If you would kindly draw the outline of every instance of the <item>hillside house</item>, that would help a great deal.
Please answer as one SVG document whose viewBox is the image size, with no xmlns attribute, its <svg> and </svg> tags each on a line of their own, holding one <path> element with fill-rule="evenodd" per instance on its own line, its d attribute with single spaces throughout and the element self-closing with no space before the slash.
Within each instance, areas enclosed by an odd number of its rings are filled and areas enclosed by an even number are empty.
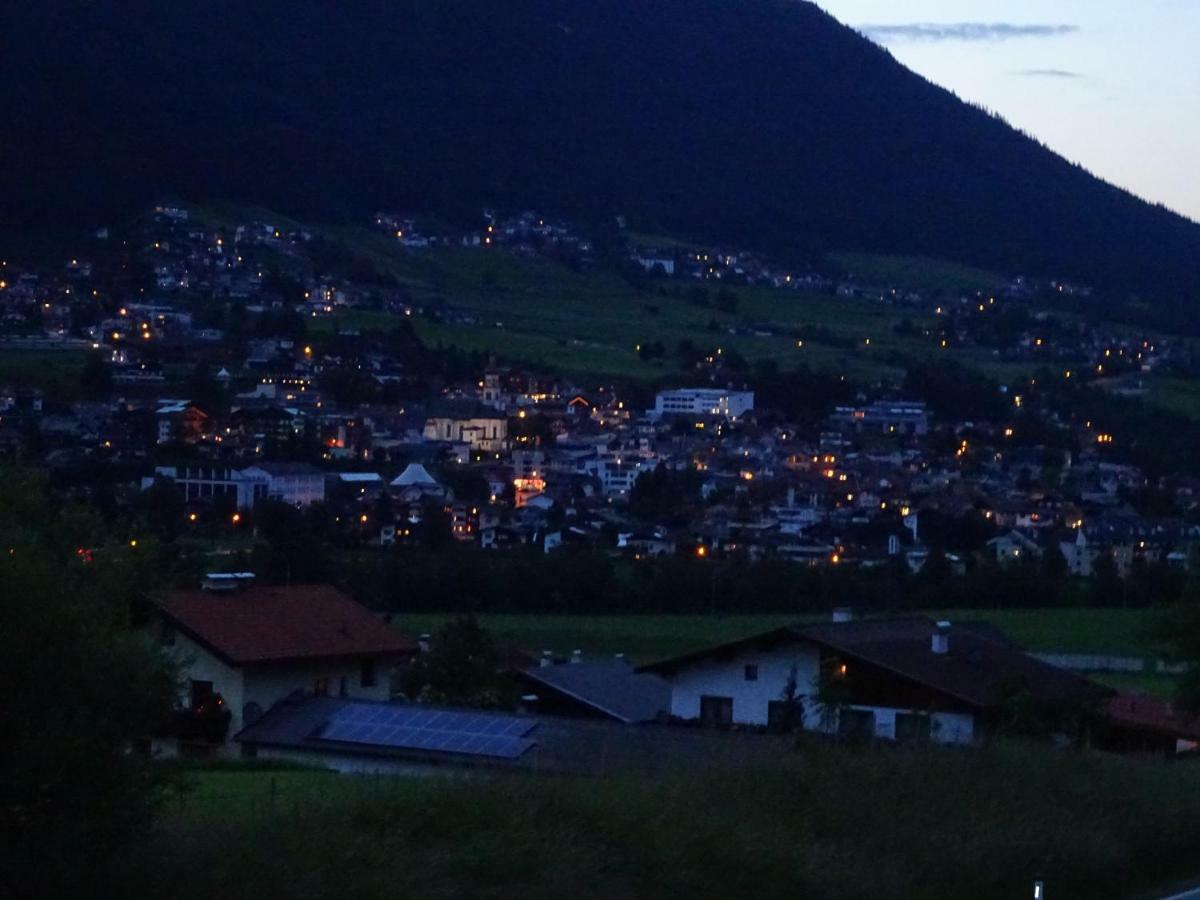
<svg viewBox="0 0 1200 900">
<path fill-rule="evenodd" d="M 208 575 L 203 589 L 174 591 L 156 607 L 161 639 L 181 669 L 183 689 L 172 724 L 156 741 L 155 751 L 169 756 L 179 753 L 228 754 L 232 736 L 282 699 L 294 693 L 387 701 L 392 668 L 415 655 L 416 645 L 396 633 L 388 624 L 335 588 L 325 585 L 281 587 L 254 586 L 252 574 Z"/>
<path fill-rule="evenodd" d="M 837 621 L 827 624 L 787 627 L 647 666 L 638 671 L 664 676 L 671 684 L 671 716 L 716 727 L 743 726 L 783 727 L 797 724 L 804 729 L 863 739 L 967 745 L 982 741 L 996 726 L 1007 701 L 1016 695 L 1046 707 L 1081 704 L 1106 696 L 1106 688 L 1029 656 L 984 624 L 958 625 L 913 618 L 887 621 Z"/>
</svg>

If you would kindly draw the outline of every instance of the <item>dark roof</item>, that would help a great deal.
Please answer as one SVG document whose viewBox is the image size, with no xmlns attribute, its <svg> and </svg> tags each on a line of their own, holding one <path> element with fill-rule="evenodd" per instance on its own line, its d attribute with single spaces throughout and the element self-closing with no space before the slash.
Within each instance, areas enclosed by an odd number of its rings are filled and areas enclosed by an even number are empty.
<svg viewBox="0 0 1200 900">
<path fill-rule="evenodd" d="M 1039 699 L 1049 701 L 1083 699 L 1109 691 L 1092 681 L 1029 656 L 988 623 L 972 622 L 948 627 L 948 653 L 939 654 L 932 652 L 932 638 L 939 625 L 924 616 L 891 620 L 866 620 L 785 627 L 640 668 L 642 672 L 670 673 L 702 659 L 728 657 L 747 649 L 797 641 L 811 641 L 846 658 L 861 661 L 978 708 L 994 707 L 1007 687 L 1021 686 Z"/>
<path fill-rule="evenodd" d="M 440 400 L 431 405 L 427 411 L 427 418 L 446 418 L 458 420 L 471 419 L 505 419 L 507 415 L 496 408 L 471 399 L 450 399 Z"/>
<path fill-rule="evenodd" d="M 449 765 L 591 775 L 626 773 L 663 774 L 709 766 L 727 766 L 774 758 L 791 750 L 792 740 L 750 732 L 725 733 L 665 725 L 631 726 L 609 721 L 534 716 L 524 717 L 536 725 L 527 736 L 535 742 L 535 747 L 513 760 L 442 751 L 408 749 L 375 744 L 352 744 L 326 740 L 320 735 L 331 718 L 348 706 L 399 705 L 298 693 L 275 704 L 261 718 L 238 733 L 234 739 L 243 744 L 343 757 L 353 756 L 430 765 Z M 506 716 L 502 713 L 486 712 L 487 716 Z"/>
<path fill-rule="evenodd" d="M 1121 694 L 1112 698 L 1108 705 L 1108 712 L 1113 725 L 1134 730 L 1155 733 L 1182 740 L 1200 741 L 1200 718 L 1186 715 L 1174 709 L 1170 703 L 1161 699 L 1135 694 Z"/>
<path fill-rule="evenodd" d="M 975 627 L 950 626 L 947 631 L 948 651 L 942 655 L 931 651 L 932 639 L 939 626 L 927 617 L 891 621 L 832 623 L 796 629 L 800 635 L 848 657 L 876 666 L 977 707 L 986 708 L 996 706 L 1006 688 L 1019 686 L 1040 700 L 1049 701 L 1081 700 L 1107 691 L 1090 680 L 1032 657 L 1010 645 L 1000 643 L 983 634 Z"/>
<path fill-rule="evenodd" d="M 532 667 L 520 672 L 519 676 L 621 722 L 629 724 L 653 721 L 670 710 L 671 691 L 669 684 L 656 675 L 640 673 L 622 659 L 602 662 L 584 662 Z"/>
<path fill-rule="evenodd" d="M 286 587 L 254 587 L 229 592 L 194 590 L 172 592 L 159 606 L 164 616 L 180 630 L 229 663 L 243 665 L 308 659 L 371 656 L 399 656 L 415 652 L 415 645 L 354 600 L 330 585 L 310 585 Z"/>
</svg>

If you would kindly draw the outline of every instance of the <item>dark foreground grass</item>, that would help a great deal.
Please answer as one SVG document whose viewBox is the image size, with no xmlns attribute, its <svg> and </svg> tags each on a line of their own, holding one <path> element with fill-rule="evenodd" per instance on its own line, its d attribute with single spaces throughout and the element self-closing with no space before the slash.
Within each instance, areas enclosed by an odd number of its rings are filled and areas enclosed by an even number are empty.
<svg viewBox="0 0 1200 900">
<path fill-rule="evenodd" d="M 122 896 L 198 898 L 457 897 L 711 898 L 1007 898 L 1031 896 L 1034 877 L 1045 878 L 1049 898 L 1123 898 L 1200 870 L 1200 767 L 1007 746 L 978 752 L 857 750 L 807 745 L 773 767 L 682 776 L 675 780 L 393 779 L 288 773 L 292 787 L 308 784 L 312 793 L 286 794 L 254 804 L 191 802 L 166 816 L 155 839 L 138 850 L 113 886 Z M 261 785 L 268 773 L 223 773 L 213 801 L 232 791 L 236 776 Z"/>
</svg>

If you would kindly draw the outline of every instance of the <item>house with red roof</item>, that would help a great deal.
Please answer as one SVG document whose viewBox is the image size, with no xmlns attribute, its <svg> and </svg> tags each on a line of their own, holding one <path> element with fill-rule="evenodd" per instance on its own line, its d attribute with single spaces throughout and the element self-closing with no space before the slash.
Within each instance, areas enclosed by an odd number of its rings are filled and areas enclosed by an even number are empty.
<svg viewBox="0 0 1200 900">
<path fill-rule="evenodd" d="M 296 693 L 388 701 L 391 673 L 418 652 L 415 643 L 397 634 L 389 624 L 338 589 L 328 585 L 258 586 L 250 574 L 209 575 L 200 589 L 173 591 L 156 606 L 161 639 L 178 663 L 183 681 L 179 709 L 154 746 L 162 754 L 188 753 L 219 754 L 234 746 L 230 738 L 280 700 Z"/>
</svg>

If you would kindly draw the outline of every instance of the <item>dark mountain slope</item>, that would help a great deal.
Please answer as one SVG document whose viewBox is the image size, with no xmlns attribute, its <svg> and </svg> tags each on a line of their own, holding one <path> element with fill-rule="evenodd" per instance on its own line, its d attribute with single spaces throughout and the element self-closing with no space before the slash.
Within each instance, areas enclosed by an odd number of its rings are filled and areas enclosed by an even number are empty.
<svg viewBox="0 0 1200 900">
<path fill-rule="evenodd" d="M 512 0 L 493 4 L 463 0 L 226 0 L 101 3 L 38 1 L 0 10 L 5 53 L 0 56 L 0 227 L 31 227 L 69 215 L 93 219 L 164 192 L 252 201 L 307 216 L 359 216 L 377 207 L 411 207 L 451 214 L 485 204 L 532 206 L 579 217 L 624 213 L 639 222 L 693 236 L 734 241 L 793 257 L 830 247 L 928 254 L 1007 269 L 1087 278 L 1177 301 L 1200 288 L 1200 226 L 1111 187 L 903 68 L 886 53 L 809 4 L 780 0 Z"/>
</svg>

